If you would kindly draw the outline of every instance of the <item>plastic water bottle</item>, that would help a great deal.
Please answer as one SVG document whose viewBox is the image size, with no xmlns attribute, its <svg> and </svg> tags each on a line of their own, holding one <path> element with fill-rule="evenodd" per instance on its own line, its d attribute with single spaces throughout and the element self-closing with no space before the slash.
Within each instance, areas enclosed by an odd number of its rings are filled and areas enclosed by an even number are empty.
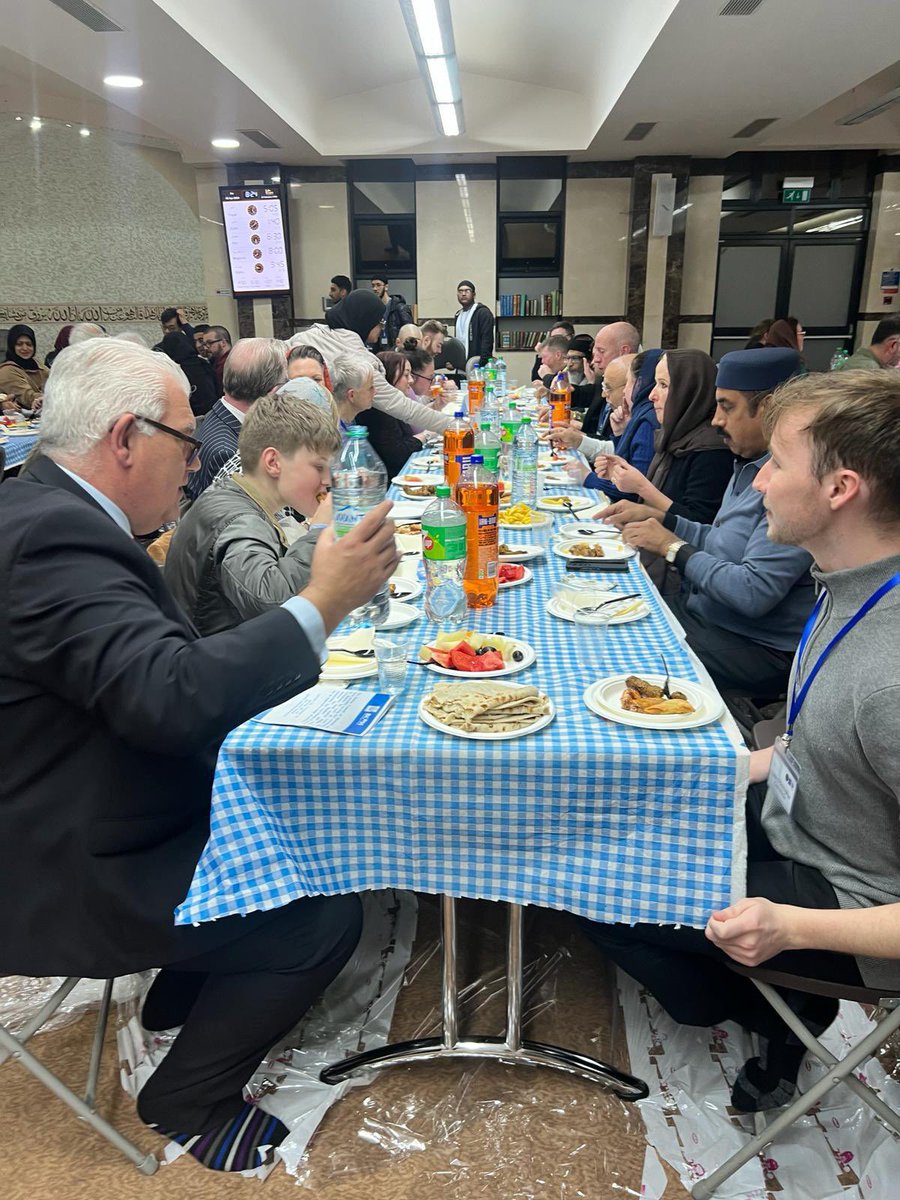
<svg viewBox="0 0 900 1200">
<path fill-rule="evenodd" d="M 491 422 L 485 418 L 481 423 L 475 438 L 474 453 L 482 455 L 485 467 L 499 475 L 499 460 L 501 444 L 499 438 L 494 434 Z M 486 414 L 482 412 L 484 418 Z"/>
<path fill-rule="evenodd" d="M 849 357 L 847 350 L 841 346 L 833 355 L 830 361 L 830 371 L 840 370 Z"/>
<path fill-rule="evenodd" d="M 332 480 L 333 526 L 336 539 L 346 535 L 363 519 L 367 512 L 384 500 L 387 488 L 387 472 L 385 466 L 368 441 L 368 429 L 362 426 L 351 425 L 338 456 L 332 467 Z M 347 619 L 350 623 L 380 625 L 387 619 L 390 602 L 388 585 L 384 584 L 368 603 L 353 611 Z"/>
<path fill-rule="evenodd" d="M 496 389 L 498 397 L 505 397 L 507 393 L 507 365 L 505 361 L 502 357 L 498 356 L 495 362 L 496 376 Z"/>
<path fill-rule="evenodd" d="M 533 508 L 538 502 L 538 439 L 529 416 L 524 416 L 515 437 L 513 452 L 512 479 L 512 499 L 514 504 L 523 503 Z"/>
<path fill-rule="evenodd" d="M 515 401 L 509 401 L 508 406 L 501 414 L 501 475 L 507 479 L 511 478 L 512 454 L 515 438 L 520 422 L 520 418 Z"/>
<path fill-rule="evenodd" d="M 492 356 L 486 365 L 483 369 L 484 381 L 496 384 L 497 378 L 497 368 L 496 361 Z"/>
<path fill-rule="evenodd" d="M 423 554 L 426 583 L 424 609 L 429 619 L 439 625 L 455 626 L 461 624 L 467 607 L 463 583 L 466 558 L 466 517 L 462 510 L 450 497 L 451 488 L 444 483 L 435 488 L 436 499 L 427 507 L 422 516 Z"/>
</svg>

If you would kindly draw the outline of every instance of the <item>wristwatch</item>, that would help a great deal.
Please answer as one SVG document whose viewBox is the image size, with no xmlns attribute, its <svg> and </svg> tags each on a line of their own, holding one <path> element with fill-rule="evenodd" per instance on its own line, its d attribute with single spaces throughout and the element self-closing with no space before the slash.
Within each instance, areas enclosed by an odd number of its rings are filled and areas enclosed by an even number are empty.
<svg viewBox="0 0 900 1200">
<path fill-rule="evenodd" d="M 687 544 L 685 540 L 677 540 L 671 544 L 665 554 L 665 561 L 670 564 L 674 564 L 675 559 L 678 552 L 683 546 Z"/>
</svg>

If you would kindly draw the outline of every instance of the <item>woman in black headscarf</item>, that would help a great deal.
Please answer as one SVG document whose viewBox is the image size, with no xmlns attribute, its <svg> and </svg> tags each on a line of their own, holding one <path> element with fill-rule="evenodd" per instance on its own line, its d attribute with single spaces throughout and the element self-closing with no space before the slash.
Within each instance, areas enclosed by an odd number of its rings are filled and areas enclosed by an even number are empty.
<svg viewBox="0 0 900 1200">
<path fill-rule="evenodd" d="M 197 416 L 205 415 L 216 402 L 217 392 L 215 375 L 211 364 L 197 353 L 193 339 L 188 337 L 182 330 L 168 332 L 162 339 L 161 350 L 179 366 L 187 377 L 191 390 L 189 401 L 193 413 Z"/>
<path fill-rule="evenodd" d="M 357 289 L 326 311 L 326 321 L 330 329 L 347 329 L 356 333 L 366 345 L 370 347 L 379 342 L 385 314 L 385 305 L 371 290 Z"/>
<path fill-rule="evenodd" d="M 41 366 L 35 358 L 36 340 L 34 330 L 25 324 L 16 324 L 8 331 L 5 361 L 0 366 L 0 394 L 6 393 L 6 400 L 0 401 L 3 411 L 14 412 L 24 410 L 39 411 L 43 400 L 43 392 L 49 372 L 46 367 Z"/>
<path fill-rule="evenodd" d="M 713 521 L 733 471 L 734 456 L 724 446 L 721 435 L 710 423 L 716 407 L 715 390 L 716 366 L 710 356 L 699 350 L 670 350 L 660 358 L 655 370 L 655 385 L 650 395 L 660 426 L 656 435 L 654 456 L 645 475 L 631 466 L 613 468 L 611 479 L 620 491 L 636 493 L 645 503 L 656 509 L 703 523 Z"/>
</svg>

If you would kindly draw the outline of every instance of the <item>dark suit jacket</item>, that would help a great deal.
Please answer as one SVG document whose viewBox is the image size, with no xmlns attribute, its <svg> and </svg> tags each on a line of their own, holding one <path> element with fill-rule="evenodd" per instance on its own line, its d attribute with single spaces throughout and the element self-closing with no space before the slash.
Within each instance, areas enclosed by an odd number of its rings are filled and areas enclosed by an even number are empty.
<svg viewBox="0 0 900 1200">
<path fill-rule="evenodd" d="M 46 458 L 39 457 L 23 475 L 0 486 L 0 713 L 4 738 L 0 791 L 0 974 L 106 976 L 166 964 L 189 954 L 184 938 L 216 927 L 175 929 L 172 910 L 184 898 L 208 833 L 211 784 L 219 743 L 234 726 L 316 682 L 320 662 L 292 614 L 279 608 L 226 632 L 201 639 L 168 591 L 157 566 L 87 493 Z"/>
<path fill-rule="evenodd" d="M 194 501 L 213 481 L 227 461 L 236 453 L 241 423 L 219 399 L 204 418 L 199 434 L 201 443 L 200 460 L 200 469 L 190 475 L 184 491 Z"/>
</svg>

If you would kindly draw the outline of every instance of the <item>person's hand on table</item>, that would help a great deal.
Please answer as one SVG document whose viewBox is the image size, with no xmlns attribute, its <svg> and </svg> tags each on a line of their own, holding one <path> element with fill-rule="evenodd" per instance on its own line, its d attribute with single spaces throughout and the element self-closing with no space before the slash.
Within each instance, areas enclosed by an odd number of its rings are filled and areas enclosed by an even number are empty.
<svg viewBox="0 0 900 1200">
<path fill-rule="evenodd" d="M 319 538 L 312 560 L 309 584 L 300 594 L 314 604 L 321 615 L 327 635 L 353 610 L 367 602 L 390 578 L 400 561 L 394 538 L 395 528 L 389 517 L 392 501 L 384 501 L 368 512 L 354 529 L 343 537 L 335 540 L 332 528 L 325 529 Z"/>
<path fill-rule="evenodd" d="M 784 950 L 794 948 L 794 915 L 797 911 L 793 906 L 777 904 L 760 896 L 743 899 L 728 907 L 711 914 L 705 932 L 709 940 L 736 961 L 746 966 L 755 966 L 766 961 Z"/>
<path fill-rule="evenodd" d="M 31 411 L 34 416 L 38 415 L 41 411 L 43 403 L 43 395 L 38 395 L 32 400 Z"/>
<path fill-rule="evenodd" d="M 622 530 L 622 539 L 627 544 L 663 556 L 672 544 L 680 540 L 676 535 L 668 530 L 655 518 L 644 519 L 635 521 L 626 524 Z"/>
<path fill-rule="evenodd" d="M 581 486 L 590 473 L 590 469 L 582 459 L 578 458 L 569 461 L 564 464 L 564 468 L 566 473 L 571 479 L 574 484 Z"/>
<path fill-rule="evenodd" d="M 19 405 L 13 396 L 4 395 L 0 401 L 0 411 L 12 414 L 19 412 Z"/>
<path fill-rule="evenodd" d="M 557 426 L 550 429 L 549 438 L 552 444 L 568 449 L 574 449 L 578 447 L 583 439 L 580 430 L 567 426 Z"/>
<path fill-rule="evenodd" d="M 749 784 L 762 783 L 767 781 L 775 748 L 771 746 L 764 749 L 751 751 L 750 757 L 749 778 Z"/>
<path fill-rule="evenodd" d="M 615 501 L 604 510 L 602 518 L 603 523 L 613 525 L 621 530 L 627 523 L 645 520 L 649 516 L 653 516 L 657 514 L 645 506 L 635 501 Z"/>
</svg>

